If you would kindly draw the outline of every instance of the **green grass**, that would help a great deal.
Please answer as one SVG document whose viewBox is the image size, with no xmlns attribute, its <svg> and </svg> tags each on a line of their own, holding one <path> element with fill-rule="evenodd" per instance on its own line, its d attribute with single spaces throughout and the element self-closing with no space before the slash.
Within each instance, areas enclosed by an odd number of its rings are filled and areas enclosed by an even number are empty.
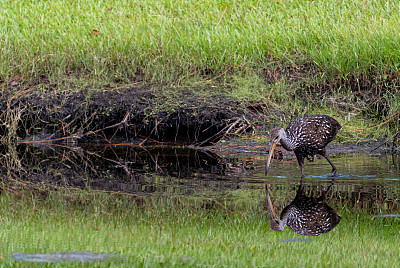
<svg viewBox="0 0 400 268">
<path fill-rule="evenodd" d="M 210 201 L 208 197 L 186 197 L 150 196 L 137 199 L 131 196 L 61 190 L 63 191 L 51 193 L 46 197 L 34 194 L 12 195 L 4 192 L 0 197 L 1 226 L 0 235 L 3 241 L 0 245 L 1 265 L 19 267 L 24 267 L 28 263 L 8 261 L 12 252 L 35 253 L 47 253 L 77 251 L 87 251 L 120 254 L 124 260 L 113 262 L 97 262 L 94 266 L 132 267 L 213 266 L 246 267 L 250 266 L 263 267 L 355 267 L 396 266 L 400 260 L 398 253 L 400 244 L 398 220 L 393 219 L 374 219 L 364 211 L 350 213 L 345 207 L 339 208 L 339 214 L 343 218 L 339 226 L 329 233 L 318 237 L 308 237 L 311 242 L 281 242 L 285 239 L 296 238 L 305 238 L 287 229 L 279 234 L 271 231 L 266 221 L 262 191 L 239 193 L 238 197 L 248 198 L 246 203 L 242 202 L 219 204 L 206 208 L 204 204 Z M 73 264 L 63 264 L 59 266 L 70 266 Z M 76 267 L 81 267 L 80 263 L 75 263 Z"/>
<path fill-rule="evenodd" d="M 132 85 L 139 82 L 175 85 L 205 86 L 209 90 L 208 83 L 218 81 L 217 89 L 225 88 L 245 106 L 249 103 L 261 102 L 274 109 L 268 113 L 274 116 L 281 110 L 289 116 L 324 111 L 338 118 L 353 117 L 346 122 L 350 129 L 368 129 L 345 137 L 348 141 L 362 138 L 390 136 L 398 131 L 399 114 L 398 73 L 400 66 L 400 6 L 398 1 L 321 0 L 317 1 L 255 1 L 251 0 L 239 1 L 214 0 L 190 1 L 109 1 L 63 1 L 50 1 L 3 1 L 0 10 L 0 91 L 10 93 L 10 99 L 18 90 L 21 95 L 49 90 L 84 89 L 89 97 L 92 91 Z M 25 92 L 24 85 L 37 85 Z M 356 93 L 361 86 L 360 97 Z M 376 96 L 376 101 L 370 101 Z"/>
<path fill-rule="evenodd" d="M 60 83 L 64 79 L 73 80 L 83 76 L 94 81 L 100 79 L 129 82 L 135 73 L 143 73 L 148 80 L 165 81 L 176 81 L 210 70 L 216 75 L 230 69 L 238 71 L 251 69 L 260 70 L 278 65 L 293 66 L 311 65 L 317 67 L 322 77 L 333 79 L 372 74 L 390 75 L 399 69 L 400 59 L 399 49 L 400 9 L 398 1 L 360 1 L 356 0 L 336 1 L 323 0 L 317 1 L 223 1 L 208 0 L 198 1 L 88 1 L 4 1 L 0 9 L 0 59 L 0 77 L 4 80 L 22 74 L 27 78 L 33 75 L 44 75 Z"/>
</svg>

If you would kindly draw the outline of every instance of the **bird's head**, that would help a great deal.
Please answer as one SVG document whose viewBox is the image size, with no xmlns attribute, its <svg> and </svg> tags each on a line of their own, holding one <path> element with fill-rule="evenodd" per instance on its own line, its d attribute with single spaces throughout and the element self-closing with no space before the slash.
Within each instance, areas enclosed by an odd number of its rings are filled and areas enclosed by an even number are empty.
<svg viewBox="0 0 400 268">
<path fill-rule="evenodd" d="M 277 143 L 278 143 L 285 134 L 285 131 L 282 129 L 284 128 L 273 128 L 270 133 L 270 137 L 271 143 L 269 152 L 267 160 L 266 170 L 265 173 L 267 175 L 271 159 L 273 155 L 273 153 Z"/>
<path fill-rule="evenodd" d="M 283 137 L 284 133 L 284 129 L 280 127 L 276 128 L 275 128 L 271 130 L 270 134 L 270 138 L 271 142 L 277 142 Z"/>
<path fill-rule="evenodd" d="M 268 187 L 266 184 L 265 189 L 266 187 L 266 193 L 267 201 L 271 219 L 270 220 L 270 228 L 274 231 L 278 232 L 283 231 L 283 230 L 285 227 L 285 223 L 277 217 L 277 216 L 275 212 L 269 194 Z"/>
</svg>

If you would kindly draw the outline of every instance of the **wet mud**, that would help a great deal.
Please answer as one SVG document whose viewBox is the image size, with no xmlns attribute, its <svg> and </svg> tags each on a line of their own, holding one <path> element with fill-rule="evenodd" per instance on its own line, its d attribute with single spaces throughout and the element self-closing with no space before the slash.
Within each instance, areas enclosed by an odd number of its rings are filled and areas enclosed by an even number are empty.
<svg viewBox="0 0 400 268">
<path fill-rule="evenodd" d="M 153 143 L 189 144 L 203 146 L 216 142 L 227 133 L 233 133 L 240 134 L 254 129 L 254 120 L 256 116 L 252 110 L 231 99 L 220 90 L 216 94 L 211 87 L 209 91 L 201 91 L 203 95 L 197 92 L 195 88 L 178 90 L 171 88 L 154 88 L 148 86 L 127 88 L 116 90 L 105 90 L 101 92 L 66 91 L 59 93 L 51 90 L 30 92 L 21 95 L 5 94 L 0 97 L 0 132 L 3 141 L 28 140 L 43 140 L 54 143 L 61 142 L 89 143 L 98 142 L 102 143 L 121 142 Z"/>
</svg>

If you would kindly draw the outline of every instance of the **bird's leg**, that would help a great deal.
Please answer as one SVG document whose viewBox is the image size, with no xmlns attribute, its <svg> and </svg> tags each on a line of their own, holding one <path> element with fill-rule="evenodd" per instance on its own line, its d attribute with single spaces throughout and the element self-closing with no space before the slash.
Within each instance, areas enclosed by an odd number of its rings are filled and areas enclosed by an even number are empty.
<svg viewBox="0 0 400 268">
<path fill-rule="evenodd" d="M 334 184 L 336 180 L 336 178 L 333 178 L 331 181 L 331 182 L 329 186 L 325 192 L 321 195 L 320 199 L 324 202 L 327 200 L 327 196 L 332 190 Z"/>
<path fill-rule="evenodd" d="M 303 180 L 304 177 L 304 156 L 303 156 L 300 154 L 296 154 L 296 157 L 301 170 L 301 176 Z"/>
<path fill-rule="evenodd" d="M 304 176 L 301 176 L 300 184 L 299 187 L 298 192 L 304 191 L 305 186 L 304 181 Z"/>
<path fill-rule="evenodd" d="M 301 176 L 300 184 L 302 188 L 303 186 L 304 188 L 304 176 Z"/>
<path fill-rule="evenodd" d="M 335 166 L 331 161 L 325 151 L 324 149 L 323 152 L 321 154 L 329 163 L 332 167 L 332 172 L 331 176 L 336 176 L 336 172 L 337 170 Z"/>
</svg>

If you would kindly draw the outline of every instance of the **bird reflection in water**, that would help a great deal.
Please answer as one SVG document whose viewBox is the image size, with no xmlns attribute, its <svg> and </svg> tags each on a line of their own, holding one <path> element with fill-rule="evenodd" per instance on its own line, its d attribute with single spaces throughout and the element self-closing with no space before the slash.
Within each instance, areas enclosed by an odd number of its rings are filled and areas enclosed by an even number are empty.
<svg viewBox="0 0 400 268">
<path fill-rule="evenodd" d="M 306 196 L 304 188 L 305 186 L 302 178 L 295 199 L 287 206 L 282 211 L 280 218 L 278 218 L 274 210 L 269 194 L 268 186 L 266 183 L 266 194 L 270 215 L 271 216 L 270 225 L 271 229 L 278 232 L 283 230 L 286 225 L 292 230 L 297 233 L 303 235 L 317 236 L 329 232 L 339 224 L 341 217 L 337 215 L 336 211 L 326 204 L 326 198 L 333 185 L 333 182 L 325 192 L 320 197 Z"/>
</svg>

